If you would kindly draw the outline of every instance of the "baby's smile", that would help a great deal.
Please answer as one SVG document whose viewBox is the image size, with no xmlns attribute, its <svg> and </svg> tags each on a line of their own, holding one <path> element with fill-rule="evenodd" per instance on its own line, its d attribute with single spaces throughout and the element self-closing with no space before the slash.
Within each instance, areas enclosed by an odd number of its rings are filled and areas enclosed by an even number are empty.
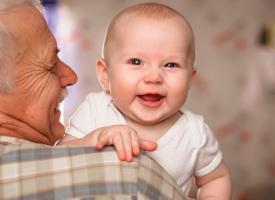
<svg viewBox="0 0 275 200">
<path fill-rule="evenodd" d="M 148 93 L 148 94 L 137 95 L 137 96 L 141 103 L 142 102 L 145 106 L 152 107 L 157 107 L 161 105 L 165 96 L 158 94 L 152 94 Z"/>
</svg>

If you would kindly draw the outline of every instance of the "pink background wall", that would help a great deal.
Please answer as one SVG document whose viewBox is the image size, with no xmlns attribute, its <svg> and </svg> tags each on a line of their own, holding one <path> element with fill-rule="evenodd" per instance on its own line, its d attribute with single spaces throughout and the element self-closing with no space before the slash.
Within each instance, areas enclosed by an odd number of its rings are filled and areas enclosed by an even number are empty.
<svg viewBox="0 0 275 200">
<path fill-rule="evenodd" d="M 234 200 L 258 200 L 275 199 L 275 119 L 274 115 L 275 111 L 275 49 L 263 54 L 256 49 L 255 41 L 261 27 L 275 17 L 275 0 L 162 0 L 157 2 L 164 3 L 174 8 L 186 16 L 192 25 L 195 33 L 197 53 L 196 64 L 198 71 L 198 75 L 189 96 L 186 106 L 195 112 L 202 114 L 219 139 L 221 147 L 224 153 L 224 157 L 231 171 L 234 185 Z M 78 74 L 79 78 L 78 84 L 70 90 L 70 97 L 65 103 L 65 122 L 72 113 L 89 92 L 100 90 L 95 71 L 95 61 L 100 55 L 105 29 L 110 18 L 120 10 L 130 5 L 145 1 L 127 0 L 62 0 L 59 6 L 59 16 L 57 34 L 61 51 L 61 56 L 67 63 L 71 65 Z M 264 63 L 267 59 L 271 63 Z M 261 61 L 261 57 L 265 58 Z"/>
</svg>

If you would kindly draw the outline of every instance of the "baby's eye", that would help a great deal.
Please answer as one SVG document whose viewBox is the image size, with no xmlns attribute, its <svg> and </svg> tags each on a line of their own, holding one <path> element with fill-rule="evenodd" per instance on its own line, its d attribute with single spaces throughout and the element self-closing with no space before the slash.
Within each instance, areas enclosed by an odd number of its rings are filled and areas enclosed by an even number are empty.
<svg viewBox="0 0 275 200">
<path fill-rule="evenodd" d="M 177 67 L 179 66 L 175 63 L 168 63 L 164 65 L 164 67 L 173 68 Z"/>
<path fill-rule="evenodd" d="M 141 60 L 137 58 L 132 58 L 134 59 L 130 59 L 129 63 L 133 65 L 141 65 L 142 63 L 142 61 Z"/>
</svg>

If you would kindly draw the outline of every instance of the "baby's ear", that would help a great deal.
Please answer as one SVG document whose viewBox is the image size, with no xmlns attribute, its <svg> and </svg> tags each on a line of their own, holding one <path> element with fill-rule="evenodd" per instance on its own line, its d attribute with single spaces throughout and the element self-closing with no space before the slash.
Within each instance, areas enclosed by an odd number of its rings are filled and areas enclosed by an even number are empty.
<svg viewBox="0 0 275 200">
<path fill-rule="evenodd" d="M 190 76 L 190 80 L 188 86 L 189 84 L 188 88 L 190 88 L 191 85 L 194 80 L 197 73 L 197 71 L 196 67 L 192 67 L 192 71 Z"/>
<path fill-rule="evenodd" d="M 109 87 L 109 80 L 108 67 L 104 59 L 102 58 L 101 58 L 96 61 L 96 65 L 97 75 L 100 83 L 105 92 L 108 93 L 110 92 Z"/>
</svg>

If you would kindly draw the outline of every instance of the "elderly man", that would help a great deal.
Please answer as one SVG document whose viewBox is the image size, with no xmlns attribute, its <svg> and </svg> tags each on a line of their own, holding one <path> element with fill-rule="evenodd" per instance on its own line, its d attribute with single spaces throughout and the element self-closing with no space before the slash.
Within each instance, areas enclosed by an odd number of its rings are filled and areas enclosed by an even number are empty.
<svg viewBox="0 0 275 200">
<path fill-rule="evenodd" d="M 131 163 L 119 161 L 114 150 L 109 148 L 99 152 L 93 147 L 87 147 L 49 146 L 56 143 L 64 134 L 64 126 L 59 122 L 60 112 L 57 107 L 64 97 L 66 87 L 76 83 L 77 77 L 73 70 L 59 59 L 57 55 L 58 51 L 56 41 L 49 29 L 40 11 L 41 5 L 37 0 L 1 0 L 0 5 L 0 199 L 100 199 L 184 199 L 179 188 L 171 177 L 157 164 L 148 157 L 141 155 Z M 98 130 L 96 134 L 91 134 L 80 140 L 86 140 L 85 144 L 100 147 L 113 144 L 117 149 L 120 160 L 131 160 L 132 151 L 134 155 L 139 154 L 139 147 L 145 150 L 152 150 L 156 147 L 148 141 L 139 141 L 136 137 L 130 142 L 112 133 L 105 135 Z M 128 151 L 131 151 L 130 159 L 125 159 Z M 131 138 L 127 134 L 123 137 Z M 78 145 L 77 140 L 73 145 Z"/>
</svg>

